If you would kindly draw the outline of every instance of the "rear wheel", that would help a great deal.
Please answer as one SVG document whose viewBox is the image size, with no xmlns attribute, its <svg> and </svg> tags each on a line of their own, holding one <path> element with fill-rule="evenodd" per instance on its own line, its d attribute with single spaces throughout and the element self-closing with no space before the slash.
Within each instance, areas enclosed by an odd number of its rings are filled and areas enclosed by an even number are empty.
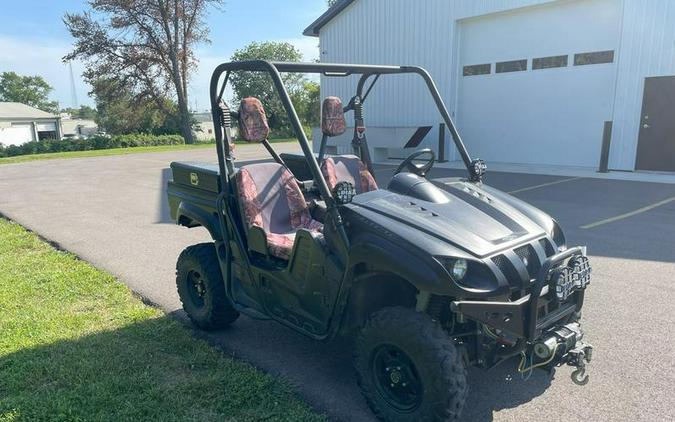
<svg viewBox="0 0 675 422">
<path fill-rule="evenodd" d="M 394 307 L 383 309 L 372 315 L 358 336 L 356 343 L 355 362 L 359 386 L 373 411 L 381 419 L 387 421 L 457 421 L 467 397 L 466 369 L 455 346 L 445 331 L 427 315 L 407 308 Z"/>
<path fill-rule="evenodd" d="M 178 293 L 184 309 L 193 323 L 204 330 L 213 330 L 226 327 L 237 319 L 239 314 L 233 307 L 226 295 L 224 281 L 222 277 L 214 244 L 209 242 L 188 247 L 179 256 L 176 269 L 176 281 Z"/>
</svg>

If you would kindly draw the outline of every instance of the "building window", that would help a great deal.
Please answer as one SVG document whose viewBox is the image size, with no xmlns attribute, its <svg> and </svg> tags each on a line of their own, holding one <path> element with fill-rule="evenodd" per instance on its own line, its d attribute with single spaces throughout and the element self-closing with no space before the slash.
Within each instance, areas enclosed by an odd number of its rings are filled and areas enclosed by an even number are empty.
<svg viewBox="0 0 675 422">
<path fill-rule="evenodd" d="M 463 76 L 472 76 L 490 74 L 491 72 L 491 64 L 482 64 L 476 65 L 464 66 L 463 71 Z"/>
<path fill-rule="evenodd" d="M 502 73 L 523 71 L 527 71 L 527 59 L 520 60 L 516 60 L 504 62 L 500 62 L 496 63 L 496 73 Z"/>
<path fill-rule="evenodd" d="M 584 53 L 575 54 L 574 59 L 574 65 L 576 66 L 596 64 L 613 63 L 614 59 L 614 53 L 613 49 L 608 51 L 603 51 Z"/>
<path fill-rule="evenodd" d="M 567 67 L 568 63 L 568 55 L 562 55 L 560 56 L 553 56 L 538 58 L 533 58 L 532 69 L 535 70 L 551 68 Z"/>
</svg>

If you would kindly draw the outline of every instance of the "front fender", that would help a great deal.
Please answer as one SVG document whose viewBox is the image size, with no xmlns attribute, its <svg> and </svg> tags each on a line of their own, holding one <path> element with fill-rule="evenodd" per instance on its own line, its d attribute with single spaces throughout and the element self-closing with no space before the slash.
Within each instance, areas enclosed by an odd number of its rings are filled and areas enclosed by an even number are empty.
<svg viewBox="0 0 675 422">
<path fill-rule="evenodd" d="M 219 222 L 217 216 L 195 205 L 185 202 L 181 202 L 177 210 L 176 217 L 177 224 L 190 228 L 193 227 L 201 226 L 207 229 L 214 241 L 218 241 L 223 240 L 219 227 Z"/>
<path fill-rule="evenodd" d="M 360 264 L 366 264 L 368 271 L 393 273 L 406 280 L 419 290 L 442 295 L 452 294 L 452 284 L 447 275 L 438 264 L 428 255 L 422 256 L 409 249 L 407 249 L 398 242 L 394 242 L 375 235 L 371 233 L 366 233 L 353 240 L 349 261 L 349 268 L 354 269 Z"/>
</svg>

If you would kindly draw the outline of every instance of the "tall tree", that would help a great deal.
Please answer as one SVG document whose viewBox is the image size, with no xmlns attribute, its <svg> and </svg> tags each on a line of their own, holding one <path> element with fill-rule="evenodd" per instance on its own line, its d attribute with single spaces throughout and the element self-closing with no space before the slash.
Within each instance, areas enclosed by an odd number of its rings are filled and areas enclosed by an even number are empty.
<svg viewBox="0 0 675 422">
<path fill-rule="evenodd" d="M 189 144 L 193 142 L 191 119 L 188 106 L 188 84 L 190 73 L 196 66 L 197 60 L 194 54 L 194 46 L 201 42 L 208 42 L 208 29 L 205 25 L 204 19 L 208 6 L 222 4 L 222 0 L 89 0 L 90 10 L 80 14 L 65 14 L 64 22 L 75 40 L 74 50 L 63 60 L 82 59 L 88 64 L 84 76 L 91 84 L 102 78 L 114 82 L 131 92 L 138 103 L 150 99 L 161 112 L 170 113 L 165 100 L 168 96 L 176 99 L 181 133 Z"/>
<path fill-rule="evenodd" d="M 57 113 L 58 109 L 57 102 L 49 100 L 49 95 L 54 89 L 40 76 L 21 76 L 14 72 L 3 72 L 0 76 L 0 101 L 17 102 L 21 103 L 49 112 Z"/>
<path fill-rule="evenodd" d="M 231 81 L 236 102 L 248 96 L 256 96 L 264 104 L 270 127 L 276 130 L 278 135 L 286 135 L 290 133 L 290 123 L 285 110 L 268 74 L 264 72 L 237 72 L 232 74 Z M 285 42 L 254 42 L 235 52 L 231 59 L 233 61 L 253 60 L 260 59 L 272 61 L 281 61 L 296 62 L 302 60 L 302 55 L 292 44 Z M 304 87 L 305 80 L 301 74 L 283 73 L 282 78 L 291 98 L 298 98 Z"/>
<path fill-rule="evenodd" d="M 97 117 L 97 111 L 96 109 L 86 105 L 82 105 L 78 108 L 69 107 L 61 110 L 61 112 L 68 113 L 70 114 L 72 118 L 79 119 L 95 120 Z"/>
<path fill-rule="evenodd" d="M 173 112 L 167 113 L 159 111 L 154 100 L 146 98 L 136 98 L 132 92 L 114 80 L 99 79 L 93 83 L 92 94 L 96 102 L 98 112 L 95 120 L 100 127 L 110 134 L 149 133 L 159 134 L 176 133 L 179 129 L 180 125 L 177 119 L 176 107 L 175 103 L 167 99 L 162 99 L 162 107 Z"/>
</svg>

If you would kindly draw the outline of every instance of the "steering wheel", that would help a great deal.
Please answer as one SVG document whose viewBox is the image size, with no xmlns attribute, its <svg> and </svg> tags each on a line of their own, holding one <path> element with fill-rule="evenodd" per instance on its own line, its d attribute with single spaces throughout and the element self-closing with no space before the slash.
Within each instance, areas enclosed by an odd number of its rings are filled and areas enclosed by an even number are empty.
<svg viewBox="0 0 675 422">
<path fill-rule="evenodd" d="M 399 165 L 394 174 L 397 174 L 405 170 L 418 175 L 418 176 L 425 177 L 426 175 L 433 166 L 435 162 L 435 155 L 432 149 L 426 148 L 413 153 L 409 156 Z M 417 164 L 413 162 L 417 158 L 425 155 L 429 156 L 426 162 L 421 164 Z"/>
</svg>

